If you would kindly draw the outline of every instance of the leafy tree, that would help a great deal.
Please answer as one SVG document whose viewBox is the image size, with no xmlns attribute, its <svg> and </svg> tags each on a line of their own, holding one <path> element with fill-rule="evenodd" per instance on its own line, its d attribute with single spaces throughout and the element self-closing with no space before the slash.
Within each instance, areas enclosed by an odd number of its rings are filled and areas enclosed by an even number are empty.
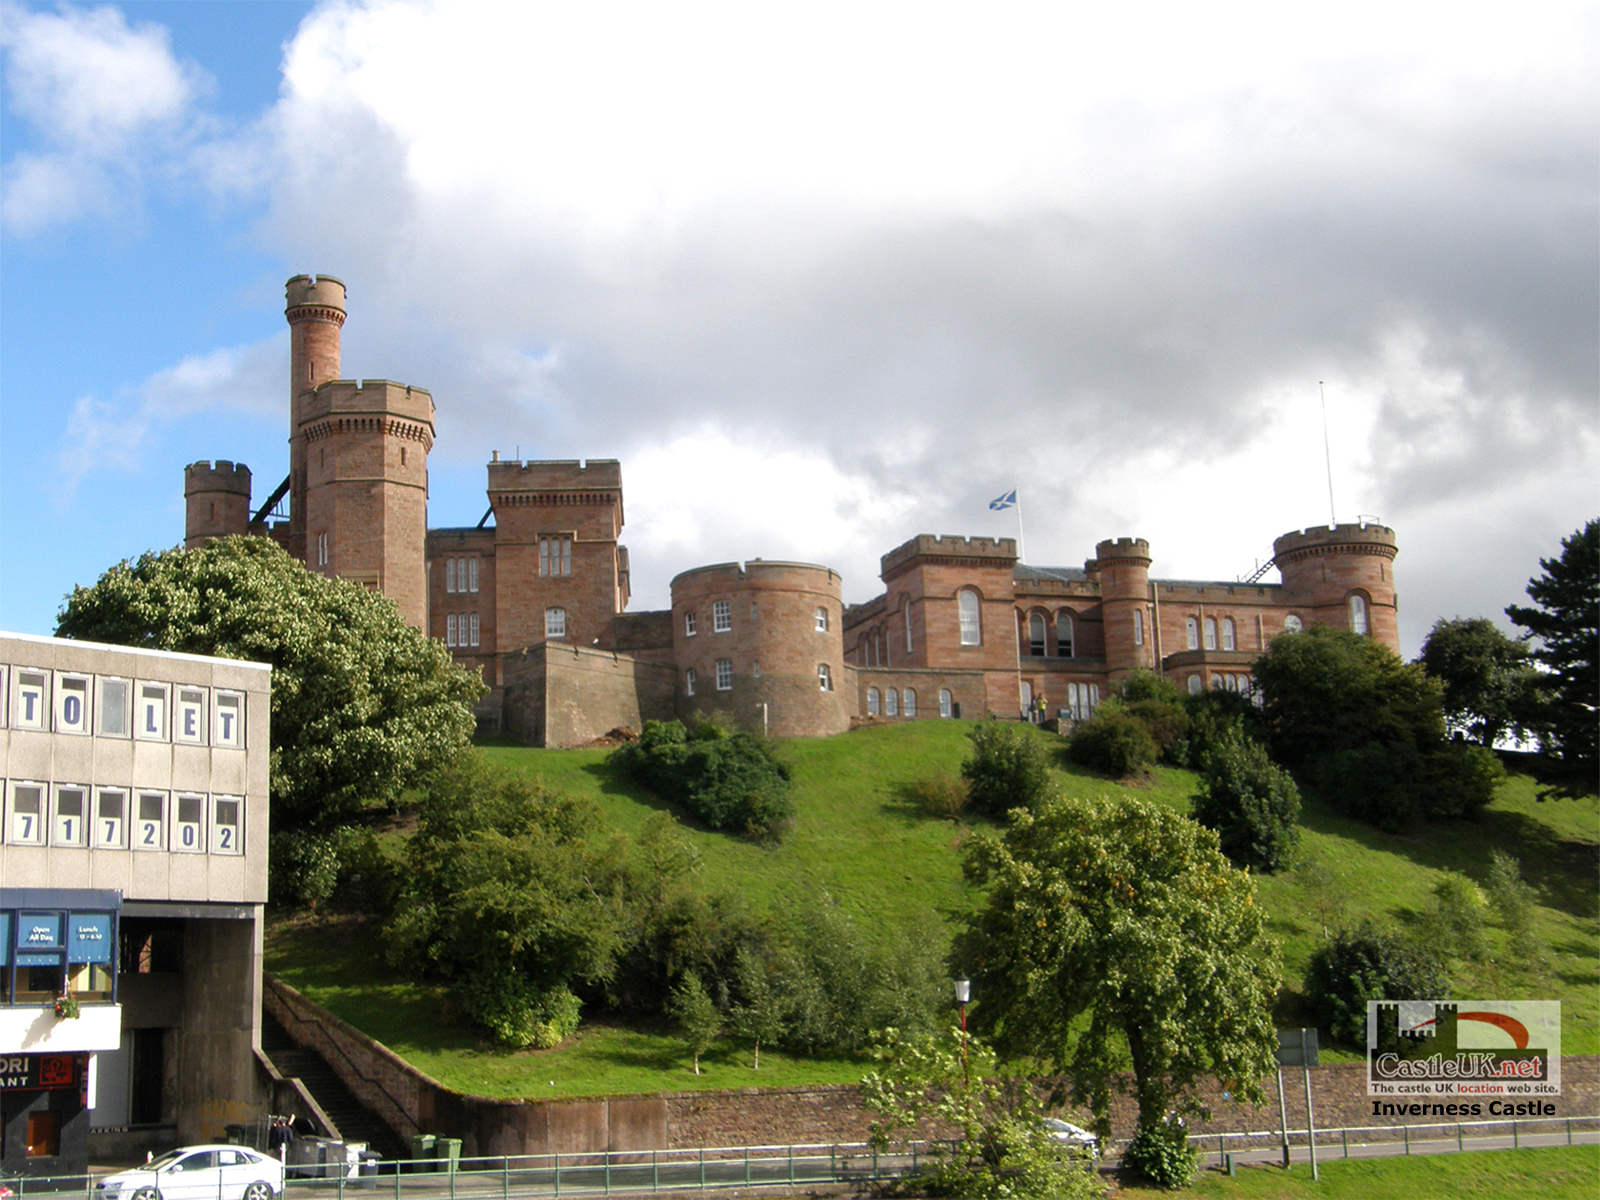
<svg viewBox="0 0 1600 1200">
<path fill-rule="evenodd" d="M 1470 960 L 1482 959 L 1485 953 L 1483 934 L 1486 906 L 1485 896 L 1469 878 L 1453 872 L 1446 872 L 1443 878 L 1432 887 L 1433 905 L 1422 917 L 1420 933 L 1424 941 L 1442 954 Z"/>
<path fill-rule="evenodd" d="M 969 1198 L 973 1200 L 1090 1200 L 1103 1194 L 1088 1157 L 1067 1152 L 1047 1131 L 1036 1092 L 1027 1079 L 1002 1074 L 993 1052 L 978 1040 L 953 1029 L 946 1039 L 927 1034 L 909 1035 L 893 1028 L 884 1030 L 872 1052 L 879 1067 L 861 1081 L 862 1104 L 880 1117 L 871 1126 L 871 1141 L 882 1151 L 899 1142 L 925 1135 L 928 1126 L 957 1134 L 953 1139 L 931 1142 L 929 1166 L 901 1184 L 905 1195 Z"/>
<path fill-rule="evenodd" d="M 1505 772 L 1494 753 L 1480 746 L 1461 743 L 1438 743 L 1425 752 L 1408 743 L 1392 744 L 1375 743 L 1361 748 L 1344 750 L 1317 762 L 1317 780 L 1326 799 L 1345 812 L 1396 833 L 1416 827 L 1431 817 L 1461 817 L 1476 814 L 1489 803 Z"/>
<path fill-rule="evenodd" d="M 1198 1165 L 1199 1151 L 1189 1142 L 1187 1124 L 1181 1117 L 1175 1115 L 1157 1124 L 1141 1127 L 1126 1149 L 1123 1161 L 1125 1167 L 1146 1177 L 1161 1187 L 1174 1189 L 1186 1186 L 1192 1180 Z"/>
<path fill-rule="evenodd" d="M 1444 995 L 1447 985 L 1442 967 L 1435 954 L 1395 933 L 1364 923 L 1356 929 L 1341 931 L 1313 953 L 1305 979 L 1306 998 L 1317 1019 L 1319 1027 L 1335 1040 L 1357 1048 L 1366 1046 L 1367 1003 L 1371 1001 L 1427 1000 Z"/>
<path fill-rule="evenodd" d="M 1529 666 L 1529 652 L 1523 644 L 1509 637 L 1486 618 L 1459 618 L 1437 621 L 1425 641 L 1418 661 L 1428 674 L 1442 683 L 1445 715 L 1451 728 L 1462 732 L 1487 748 L 1506 732 L 1520 733 L 1528 714 L 1528 701 L 1537 674 Z"/>
<path fill-rule="evenodd" d="M 1118 1047 L 1125 1042 L 1132 1068 L 1141 1130 L 1157 1126 L 1174 1110 L 1203 1112 L 1193 1093 L 1196 1080 L 1212 1074 L 1247 1102 L 1263 1102 L 1260 1080 L 1273 1066 L 1272 1010 L 1279 962 L 1249 875 L 1232 867 L 1220 852 L 1215 835 L 1178 814 L 1146 801 L 1103 799 L 1052 799 L 1034 813 L 1021 815 L 1000 837 L 983 833 L 970 844 L 965 865 L 968 880 L 988 887 L 988 902 L 956 940 L 955 961 L 970 968 L 976 999 L 975 1020 L 1003 1052 L 1034 1055 L 1066 1066 L 1073 1078 L 1072 1098 L 1092 1109 L 1100 1135 L 1108 1134 L 1111 1090 L 1123 1064 Z"/>
<path fill-rule="evenodd" d="M 684 805 L 714 829 L 735 829 L 757 838 L 778 837 L 792 815 L 790 788 L 791 772 L 758 737 L 705 720 L 688 729 L 679 722 L 646 722 L 639 740 L 616 749 L 608 760 L 664 798 Z"/>
<path fill-rule="evenodd" d="M 729 1013 L 729 1023 L 737 1035 L 753 1042 L 753 1068 L 758 1070 L 761 1045 L 763 1039 L 770 1044 L 779 1042 L 789 1030 L 794 1015 L 792 965 L 778 954 L 760 955 L 748 949 L 740 949 L 735 962 L 736 979 L 743 998 Z"/>
<path fill-rule="evenodd" d="M 484 691 L 479 679 L 455 666 L 442 645 L 402 622 L 392 602 L 358 584 L 312 574 L 266 537 L 229 537 L 195 549 L 149 553 L 109 569 L 93 586 L 75 588 L 58 618 L 58 636 L 268 663 L 272 665 L 271 798 L 274 831 L 326 830 L 342 824 L 367 803 L 392 804 L 419 775 L 463 751 L 475 727 L 471 707 Z"/>
<path fill-rule="evenodd" d="M 1521 876 L 1521 864 L 1517 859 L 1498 850 L 1492 851 L 1486 887 L 1492 909 L 1507 934 L 1507 951 L 1511 960 L 1538 976 L 1542 975 L 1547 965 L 1546 949 L 1533 926 L 1537 893 Z"/>
<path fill-rule="evenodd" d="M 697 974 L 688 971 L 672 994 L 668 1006 L 668 1012 L 681 1028 L 692 1052 L 694 1073 L 700 1075 L 700 1058 L 715 1042 L 723 1028 L 723 1017 Z"/>
<path fill-rule="evenodd" d="M 1052 792 L 1048 754 L 1040 737 L 1029 725 L 985 721 L 976 724 L 968 735 L 973 745 L 972 752 L 962 764 L 961 774 L 968 784 L 968 803 L 976 812 L 993 817 L 1001 817 L 1014 807 L 1033 808 Z"/>
<path fill-rule="evenodd" d="M 1107 702 L 1086 722 L 1077 729 L 1069 743 L 1068 752 L 1074 762 L 1115 778 L 1125 778 L 1155 763 L 1158 749 L 1146 723 L 1122 709 L 1119 704 Z"/>
<path fill-rule="evenodd" d="M 1600 691 L 1600 520 L 1593 520 L 1564 540 L 1560 558 L 1539 560 L 1543 574 L 1529 581 L 1527 592 L 1534 606 L 1510 605 L 1505 613 L 1539 643 L 1531 655 L 1549 671 L 1538 679 L 1548 746 L 1552 747 L 1563 771 L 1555 793 L 1570 796 L 1594 794 L 1600 769 L 1600 718 L 1597 714 Z"/>
<path fill-rule="evenodd" d="M 1270 873 L 1285 867 L 1298 841 L 1299 792 L 1290 776 L 1272 763 L 1263 746 L 1237 733 L 1214 747 L 1207 753 L 1199 794 L 1192 798 L 1193 815 L 1200 824 L 1217 831 L 1221 849 L 1235 865 Z"/>
</svg>

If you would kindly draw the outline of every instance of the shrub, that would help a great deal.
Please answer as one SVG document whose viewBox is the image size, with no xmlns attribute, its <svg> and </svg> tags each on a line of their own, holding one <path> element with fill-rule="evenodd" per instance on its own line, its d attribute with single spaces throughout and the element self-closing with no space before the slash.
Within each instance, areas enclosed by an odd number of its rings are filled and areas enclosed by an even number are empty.
<svg viewBox="0 0 1600 1200">
<path fill-rule="evenodd" d="M 969 803 L 969 784 L 965 779 L 946 775 L 932 775 L 915 780 L 905 786 L 903 792 L 905 800 L 929 817 L 952 819 L 958 817 Z"/>
<path fill-rule="evenodd" d="M 1081 726 L 1069 742 L 1069 754 L 1075 763 L 1114 777 L 1125 777 L 1155 762 L 1157 752 L 1155 743 L 1143 722 L 1114 706 L 1108 705 L 1101 708 L 1092 719 Z"/>
<path fill-rule="evenodd" d="M 1424 751 L 1405 743 L 1372 745 L 1335 754 L 1319 763 L 1318 777 L 1327 799 L 1346 813 L 1394 832 L 1413 828 L 1430 818 L 1449 818 L 1475 815 L 1492 800 L 1495 788 L 1504 777 L 1504 769 L 1490 750 L 1464 743 L 1443 743 Z"/>
<path fill-rule="evenodd" d="M 1188 757 L 1187 737 L 1190 721 L 1182 706 L 1177 703 L 1154 698 L 1127 702 L 1123 707 L 1124 712 L 1143 723 L 1148 731 L 1159 755 L 1182 766 Z M 1177 760 L 1179 753 L 1183 758 Z"/>
<path fill-rule="evenodd" d="M 962 764 L 961 774 L 968 786 L 968 800 L 974 811 L 999 818 L 1012 808 L 1034 808 L 1050 794 L 1052 788 L 1047 751 L 1039 735 L 1026 725 L 986 721 L 975 725 L 968 735 L 973 744 L 973 751 Z"/>
<path fill-rule="evenodd" d="M 1429 817 L 1459 817 L 1476 815 L 1492 801 L 1495 789 L 1505 777 L 1505 771 L 1498 758 L 1487 747 L 1452 741 L 1426 755 L 1424 763 L 1424 809 Z"/>
<path fill-rule="evenodd" d="M 1141 1127 L 1127 1147 L 1124 1156 L 1124 1166 L 1145 1177 L 1162 1188 L 1173 1189 L 1185 1187 L 1194 1176 L 1198 1163 L 1198 1153 L 1188 1140 L 1186 1123 L 1180 1118 L 1171 1118 L 1158 1124 Z"/>
<path fill-rule="evenodd" d="M 778 836 L 791 816 L 790 772 L 755 735 L 705 721 L 688 730 L 679 722 L 647 722 L 638 741 L 618 748 L 608 760 L 666 799 L 685 805 L 712 829 L 734 829 L 755 837 Z"/>
<path fill-rule="evenodd" d="M 1319 1027 L 1335 1040 L 1357 1048 L 1366 1046 L 1367 1002 L 1372 1001 L 1424 1000 L 1445 994 L 1446 982 L 1440 962 L 1430 951 L 1390 931 L 1365 923 L 1354 930 L 1341 931 L 1313 953 L 1306 975 L 1306 999 L 1317 1018 Z"/>
<path fill-rule="evenodd" d="M 305 907 L 314 909 L 332 896 L 339 880 L 341 839 L 340 832 L 316 833 L 306 831 L 274 832 L 269 839 L 269 894 L 272 904 L 289 908 Z"/>
<path fill-rule="evenodd" d="M 463 1008 L 474 1022 L 491 1033 L 495 1040 L 508 1047 L 519 1048 L 531 1045 L 543 1049 L 552 1048 L 575 1033 L 579 1023 L 580 1001 L 563 985 L 540 994 L 521 974 L 491 969 L 475 972 L 458 989 Z"/>
<path fill-rule="evenodd" d="M 1261 745 L 1237 735 L 1208 752 L 1199 794 L 1192 798 L 1193 814 L 1199 823 L 1217 831 L 1222 850 L 1235 865 L 1271 873 L 1285 867 L 1298 841 L 1299 792 L 1290 776 L 1272 763 Z"/>
<path fill-rule="evenodd" d="M 1483 934 L 1486 906 L 1483 894 L 1470 879 L 1456 873 L 1448 873 L 1433 888 L 1434 906 L 1424 915 L 1421 925 L 1424 937 L 1443 954 L 1474 960 L 1481 959 L 1485 952 Z"/>
</svg>

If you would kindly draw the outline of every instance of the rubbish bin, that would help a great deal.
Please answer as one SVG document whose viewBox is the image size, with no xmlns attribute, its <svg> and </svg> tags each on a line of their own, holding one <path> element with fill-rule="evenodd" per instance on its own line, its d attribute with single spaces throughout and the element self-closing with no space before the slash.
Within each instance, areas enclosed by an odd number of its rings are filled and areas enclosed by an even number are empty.
<svg viewBox="0 0 1600 1200">
<path fill-rule="evenodd" d="M 436 1140 L 437 1159 L 439 1163 L 439 1168 L 454 1174 L 458 1169 L 461 1155 L 462 1139 L 441 1137 Z"/>
<path fill-rule="evenodd" d="M 226 1142 L 231 1145 L 246 1145 L 246 1124 L 227 1124 L 225 1128 Z"/>
<path fill-rule="evenodd" d="M 365 1152 L 360 1155 L 358 1187 L 370 1190 L 377 1187 L 378 1166 L 381 1157 L 377 1153 Z"/>
<path fill-rule="evenodd" d="M 412 1162 L 411 1171 L 418 1173 L 429 1172 L 436 1169 L 435 1159 L 436 1136 L 429 1134 L 418 1134 L 410 1137 L 410 1147 Z"/>
</svg>

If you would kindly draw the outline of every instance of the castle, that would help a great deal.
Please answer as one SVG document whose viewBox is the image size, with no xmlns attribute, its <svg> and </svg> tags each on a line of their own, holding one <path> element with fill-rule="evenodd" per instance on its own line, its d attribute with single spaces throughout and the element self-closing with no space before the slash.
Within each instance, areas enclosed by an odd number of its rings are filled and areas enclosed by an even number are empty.
<svg viewBox="0 0 1600 1200">
<path fill-rule="evenodd" d="M 286 317 L 291 331 L 289 475 L 252 513 L 250 469 L 228 461 L 194 463 L 185 469 L 186 547 L 228 534 L 270 535 L 313 571 L 363 582 L 394 600 L 405 620 L 445 643 L 458 663 L 479 670 L 490 687 L 479 722 L 537 745 L 570 746 L 648 719 L 722 712 L 774 736 L 823 735 L 867 721 L 1017 715 L 1043 702 L 1048 716 L 1083 720 L 1111 685 L 1139 668 L 1161 672 L 1188 690 L 1250 690 L 1250 664 L 1278 633 L 1318 624 L 1353 630 L 1398 650 L 1393 530 L 1369 523 L 1314 527 L 1277 538 L 1272 559 L 1282 583 L 1152 579 L 1150 545 L 1137 537 L 1102 541 L 1080 569 L 1021 564 L 1011 538 L 917 535 L 881 557 L 882 594 L 863 605 L 844 605 L 839 573 L 823 565 L 756 560 L 690 568 L 672 579 L 669 611 L 631 612 L 620 463 L 614 460 L 512 462 L 494 453 L 486 471 L 489 510 L 477 527 L 427 529 L 427 455 L 434 439 L 434 401 L 426 390 L 385 380 L 340 379 L 346 287 L 334 277 L 301 275 L 288 280 Z"/>
</svg>

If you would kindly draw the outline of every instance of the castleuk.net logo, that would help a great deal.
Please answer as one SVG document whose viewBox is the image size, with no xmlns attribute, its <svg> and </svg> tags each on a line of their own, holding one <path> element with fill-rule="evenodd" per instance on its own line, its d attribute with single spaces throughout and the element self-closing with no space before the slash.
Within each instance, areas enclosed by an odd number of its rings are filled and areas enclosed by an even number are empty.
<svg viewBox="0 0 1600 1200">
<path fill-rule="evenodd" d="M 1369 1002 L 1367 1020 L 1367 1075 L 1369 1096 L 1440 1096 L 1493 1099 L 1536 1099 L 1560 1095 L 1560 1003 L 1553 1001 L 1437 1001 Z"/>
</svg>

